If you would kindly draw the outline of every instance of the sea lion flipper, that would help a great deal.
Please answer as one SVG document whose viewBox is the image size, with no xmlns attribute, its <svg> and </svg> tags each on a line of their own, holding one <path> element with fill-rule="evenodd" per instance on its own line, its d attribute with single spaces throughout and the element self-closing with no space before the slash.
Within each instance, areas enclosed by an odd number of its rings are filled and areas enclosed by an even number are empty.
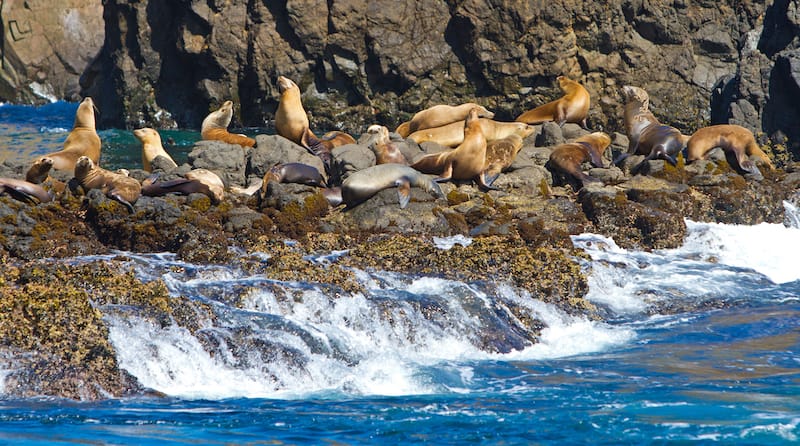
<svg viewBox="0 0 800 446">
<path fill-rule="evenodd" d="M 410 196 L 411 186 L 410 182 L 408 178 L 403 177 L 395 181 L 397 188 L 400 208 L 402 209 L 406 207 L 410 201 Z"/>
<path fill-rule="evenodd" d="M 445 182 L 451 179 L 452 177 L 453 170 L 453 166 L 451 162 L 446 164 L 444 171 L 433 181 L 440 182 Z"/>
<path fill-rule="evenodd" d="M 124 205 L 128 209 L 131 214 L 135 213 L 134 206 L 119 194 L 114 192 L 109 192 L 108 195 L 111 198 L 119 202 Z"/>
<path fill-rule="evenodd" d="M 589 150 L 590 160 L 591 164 L 595 167 L 600 168 L 604 168 L 605 166 L 601 155 L 595 151 L 593 150 Z"/>
</svg>

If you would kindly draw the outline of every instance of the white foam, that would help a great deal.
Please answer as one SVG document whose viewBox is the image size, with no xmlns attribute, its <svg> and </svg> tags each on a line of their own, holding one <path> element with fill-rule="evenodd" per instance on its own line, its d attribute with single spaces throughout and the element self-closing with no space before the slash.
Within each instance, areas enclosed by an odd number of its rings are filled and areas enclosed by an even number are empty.
<svg viewBox="0 0 800 446">
<path fill-rule="evenodd" d="M 441 237 L 433 236 L 433 242 L 435 247 L 442 250 L 448 250 L 458 244 L 464 247 L 471 245 L 473 239 L 469 237 L 465 236 L 461 234 L 456 235 L 447 237 Z"/>
</svg>

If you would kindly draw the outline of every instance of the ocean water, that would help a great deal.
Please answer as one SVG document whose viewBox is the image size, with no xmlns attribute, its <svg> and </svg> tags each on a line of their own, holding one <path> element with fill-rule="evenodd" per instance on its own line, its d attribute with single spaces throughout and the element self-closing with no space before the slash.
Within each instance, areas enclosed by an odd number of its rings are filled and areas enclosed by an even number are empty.
<svg viewBox="0 0 800 446">
<path fill-rule="evenodd" d="M 142 280 L 163 279 L 171 293 L 207 304 L 215 316 L 194 333 L 177 326 L 161 327 L 127 308 L 101 307 L 122 367 L 166 398 L 143 397 L 80 402 L 45 397 L 26 399 L 3 397 L 3 373 L 0 369 L 0 444 L 372 444 L 381 442 L 440 444 L 728 444 L 779 445 L 800 443 L 800 212 L 788 201 L 786 223 L 740 226 L 687 222 L 689 233 L 682 248 L 650 252 L 619 249 L 612 239 L 592 234 L 573 236 L 573 243 L 590 254 L 583 264 L 591 280 L 588 298 L 602 309 L 602 321 L 568 315 L 503 283 L 465 283 L 378 271 L 356 271 L 365 293 L 332 293 L 310 283 L 273 281 L 235 263 L 224 265 L 195 265 L 182 262 L 170 253 L 148 254 L 122 253 Z M 20 110 L 18 106 L 0 106 L 0 145 L 16 157 L 58 150 L 71 124 L 70 103 Z M 507 308 L 512 304 L 548 324 L 536 345 L 498 351 L 482 347 L 485 333 L 511 333 L 520 321 Z M 101 131 L 104 147 L 103 162 L 116 168 L 139 161 L 139 146 L 128 131 Z M 197 133 L 175 131 L 176 148 L 190 147 Z M 440 250 L 471 241 L 462 237 L 430 240 Z M 344 251 L 312 259 L 333 263 Z M 68 259 L 72 262 L 94 261 L 99 257 Z"/>
</svg>

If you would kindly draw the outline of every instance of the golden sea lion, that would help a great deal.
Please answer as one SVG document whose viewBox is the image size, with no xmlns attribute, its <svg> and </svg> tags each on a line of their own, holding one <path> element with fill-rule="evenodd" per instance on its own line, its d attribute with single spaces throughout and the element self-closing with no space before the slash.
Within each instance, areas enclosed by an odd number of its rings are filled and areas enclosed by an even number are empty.
<svg viewBox="0 0 800 446">
<path fill-rule="evenodd" d="M 486 184 L 491 186 L 500 173 L 509 167 L 513 162 L 523 145 L 523 138 L 515 133 L 504 138 L 487 143 L 485 166 L 482 175 Z"/>
<path fill-rule="evenodd" d="M 220 177 L 215 173 L 207 169 L 197 168 L 199 169 L 194 169 L 184 174 L 184 177 L 190 180 L 200 181 L 207 186 L 213 195 L 212 202 L 218 203 L 222 201 L 224 197 L 224 190 L 225 188 L 224 183 Z"/>
<path fill-rule="evenodd" d="M 73 128 L 64 142 L 62 150 L 45 155 L 45 157 L 50 158 L 53 162 L 52 168 L 58 170 L 73 170 L 79 157 L 86 156 L 90 158 L 95 164 L 99 163 L 101 148 L 101 141 L 96 131 L 95 108 L 93 101 L 90 97 L 86 97 L 81 102 L 77 109 Z"/>
<path fill-rule="evenodd" d="M 492 188 L 484 182 L 482 173 L 485 166 L 487 141 L 482 132 L 478 116 L 478 109 L 474 107 L 465 120 L 464 141 L 455 149 L 439 153 L 424 156 L 416 161 L 411 167 L 424 173 L 439 174 L 438 181 L 475 179 L 481 189 L 486 190 Z"/>
<path fill-rule="evenodd" d="M 0 178 L 0 194 L 7 194 L 16 200 L 32 204 L 49 202 L 53 199 L 50 194 L 40 185 L 23 180 L 11 178 Z"/>
<path fill-rule="evenodd" d="M 582 171 L 581 166 L 584 162 L 590 161 L 593 166 L 598 167 L 604 167 L 602 156 L 604 152 L 611 143 L 610 137 L 606 134 L 602 132 L 595 132 L 588 135 L 582 136 L 571 142 L 556 146 L 551 153 L 547 166 L 553 171 L 560 173 L 566 173 L 582 184 L 589 182 L 595 182 L 599 180 L 588 175 Z"/>
<path fill-rule="evenodd" d="M 324 194 L 333 205 L 338 200 L 346 204 L 347 208 L 351 208 L 367 200 L 382 190 L 391 187 L 397 187 L 400 207 L 405 208 L 410 200 L 410 187 L 418 187 L 432 194 L 438 198 L 444 196 L 438 184 L 431 178 L 410 167 L 397 164 L 380 164 L 354 172 L 344 180 L 340 188 L 325 189 Z"/>
<path fill-rule="evenodd" d="M 649 96 L 646 91 L 638 87 L 625 85 L 622 89 L 622 94 L 625 101 L 624 121 L 629 143 L 628 152 L 620 155 L 612 162 L 616 165 L 630 155 L 635 154 L 642 154 L 646 155 L 645 159 L 630 170 L 634 174 L 640 170 L 647 161 L 659 158 L 667 161 L 674 166 L 677 162 L 675 157 L 686 145 L 687 137 L 674 127 L 661 124 L 649 109 Z"/>
<path fill-rule="evenodd" d="M 99 189 L 108 197 L 121 203 L 127 207 L 130 212 L 134 212 L 133 206 L 141 194 L 141 185 L 136 179 L 98 167 L 94 163 L 88 156 L 82 156 L 76 161 L 74 174 L 75 178 L 82 187 L 86 190 L 95 189 Z"/>
<path fill-rule="evenodd" d="M 168 161 L 167 165 L 172 168 L 177 167 L 176 163 L 163 147 L 160 135 L 155 129 L 149 128 L 141 128 L 133 131 L 134 136 L 142 143 L 142 159 L 144 170 L 148 172 L 152 172 L 151 162 L 158 156 L 164 157 Z"/>
<path fill-rule="evenodd" d="M 774 166 L 769 158 L 758 145 L 752 132 L 742 126 L 729 124 L 722 124 L 705 127 L 697 130 L 689 139 L 687 145 L 687 161 L 690 162 L 701 159 L 706 159 L 707 155 L 712 149 L 719 147 L 736 158 L 740 168 L 750 173 L 758 173 L 757 168 L 749 157 L 755 155 L 773 171 Z"/>
<path fill-rule="evenodd" d="M 464 103 L 456 106 L 442 104 L 433 106 L 416 113 L 408 123 L 408 127 L 398 127 L 397 132 L 404 138 L 417 131 L 441 126 L 456 122 L 463 122 L 473 108 L 478 110 L 478 117 L 485 118 L 493 118 L 495 114 L 484 107 L 475 103 Z"/>
<path fill-rule="evenodd" d="M 388 128 L 378 125 L 373 125 L 367 128 L 367 133 L 376 135 L 369 146 L 376 157 L 376 164 L 381 164 L 394 163 L 407 165 L 408 161 L 396 145 L 390 140 Z"/>
<path fill-rule="evenodd" d="M 408 138 L 419 144 L 426 142 L 434 142 L 447 147 L 456 147 L 464 141 L 464 127 L 463 122 L 456 122 L 444 126 L 422 130 L 412 133 Z M 524 123 L 518 122 L 501 122 L 486 118 L 479 118 L 479 122 L 483 133 L 488 142 L 504 138 L 512 134 L 516 134 L 524 138 L 533 133 L 534 127 Z"/>
<path fill-rule="evenodd" d="M 559 126 L 563 126 L 566 122 L 580 124 L 583 128 L 587 128 L 586 120 L 590 106 L 590 96 L 587 90 L 579 83 L 570 79 L 565 76 L 558 76 L 557 80 L 560 87 L 565 94 L 561 98 L 547 103 L 523 113 L 516 118 L 516 121 L 531 124 L 537 124 L 549 121 L 555 121 Z"/>
<path fill-rule="evenodd" d="M 409 136 L 412 132 L 409 131 L 410 121 L 405 121 L 397 126 L 395 130 L 395 133 L 399 134 L 401 137 L 405 138 Z"/>
<path fill-rule="evenodd" d="M 233 117 L 233 102 L 229 100 L 224 102 L 219 109 L 209 114 L 203 121 L 201 127 L 201 138 L 204 140 L 213 140 L 225 142 L 231 144 L 237 144 L 246 147 L 254 147 L 256 142 L 254 139 L 242 134 L 232 134 L 227 129 Z"/>
</svg>

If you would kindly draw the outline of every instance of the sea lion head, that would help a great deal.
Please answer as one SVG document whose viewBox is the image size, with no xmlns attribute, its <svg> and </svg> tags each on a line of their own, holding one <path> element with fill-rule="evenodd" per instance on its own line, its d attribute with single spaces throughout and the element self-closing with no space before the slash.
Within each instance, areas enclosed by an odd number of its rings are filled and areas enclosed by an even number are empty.
<svg viewBox="0 0 800 446">
<path fill-rule="evenodd" d="M 85 97 L 80 103 L 76 112 L 74 124 L 74 127 L 85 127 L 94 129 L 96 125 L 95 112 L 97 109 L 91 97 Z"/>
<path fill-rule="evenodd" d="M 53 166 L 54 162 L 52 158 L 45 156 L 36 160 L 27 171 L 26 176 L 26 181 L 36 184 L 40 184 L 44 182 Z"/>
<path fill-rule="evenodd" d="M 94 167 L 94 163 L 89 157 L 85 156 L 80 156 L 77 161 L 75 165 L 74 176 L 79 180 L 83 179 Z"/>
<path fill-rule="evenodd" d="M 367 133 L 374 135 L 375 140 L 380 141 L 385 141 L 389 139 L 389 132 L 387 127 L 379 125 L 372 125 L 367 129 Z"/>
<path fill-rule="evenodd" d="M 477 112 L 478 113 L 478 117 L 483 118 L 492 119 L 495 115 L 495 114 L 484 107 L 476 104 Z"/>
<path fill-rule="evenodd" d="M 601 154 L 610 144 L 611 140 L 609 135 L 603 132 L 594 132 L 579 139 L 591 143 L 599 149 Z"/>
<path fill-rule="evenodd" d="M 626 103 L 630 103 L 634 102 L 639 103 L 643 107 L 649 107 L 649 96 L 647 92 L 643 89 L 635 86 L 624 85 L 621 90 L 623 98 Z"/>
<path fill-rule="evenodd" d="M 142 143 L 151 142 L 156 142 L 160 143 L 161 139 L 159 133 L 155 129 L 149 128 L 140 128 L 133 131 L 134 136 Z"/>
<path fill-rule="evenodd" d="M 283 76 L 279 76 L 277 82 L 278 87 L 280 92 L 283 93 L 287 91 L 292 89 L 299 88 L 292 80 L 288 78 Z"/>
</svg>

